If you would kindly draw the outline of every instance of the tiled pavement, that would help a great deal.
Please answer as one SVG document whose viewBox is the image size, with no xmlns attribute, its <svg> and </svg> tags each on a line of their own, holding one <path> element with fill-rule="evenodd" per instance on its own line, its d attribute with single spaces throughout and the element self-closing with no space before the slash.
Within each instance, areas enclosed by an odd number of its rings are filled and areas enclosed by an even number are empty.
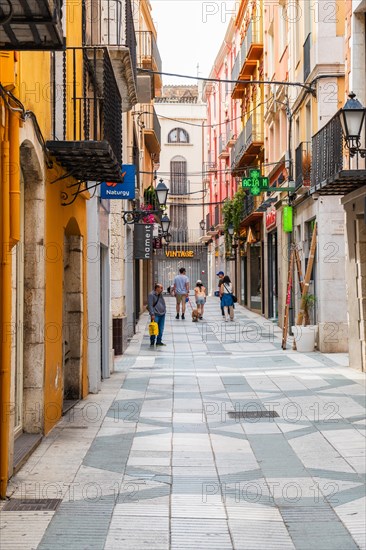
<svg viewBox="0 0 366 550">
<path fill-rule="evenodd" d="M 123 357 L 116 361 L 116 373 L 106 381 L 99 395 L 91 395 L 70 412 L 41 444 L 10 484 L 9 493 L 12 499 L 62 498 L 56 511 L 3 511 L 1 515 L 0 550 L 92 550 L 179 550 L 276 550 L 336 550 L 366 549 L 365 530 L 365 376 L 347 367 L 347 355 L 303 354 L 280 350 L 281 332 L 269 322 L 238 306 L 234 323 L 221 323 L 217 299 L 208 299 L 204 321 L 196 323 L 174 319 L 174 302 L 169 298 L 165 337 L 167 347 L 150 350 L 146 327 L 147 315 L 139 323 L 139 331 Z M 228 416 L 229 411 L 275 410 L 279 416 L 275 418 L 237 420 Z"/>
</svg>

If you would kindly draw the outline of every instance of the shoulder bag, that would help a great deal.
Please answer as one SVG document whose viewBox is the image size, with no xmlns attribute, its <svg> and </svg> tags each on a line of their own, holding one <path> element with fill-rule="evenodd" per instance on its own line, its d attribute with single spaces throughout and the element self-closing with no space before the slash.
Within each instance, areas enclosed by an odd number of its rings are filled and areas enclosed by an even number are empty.
<svg viewBox="0 0 366 550">
<path fill-rule="evenodd" d="M 233 303 L 237 303 L 238 299 L 237 301 L 237 298 L 232 292 L 230 293 L 228 288 L 225 283 L 224 285 L 229 294 L 231 294 L 231 295 L 233 299 Z"/>
</svg>

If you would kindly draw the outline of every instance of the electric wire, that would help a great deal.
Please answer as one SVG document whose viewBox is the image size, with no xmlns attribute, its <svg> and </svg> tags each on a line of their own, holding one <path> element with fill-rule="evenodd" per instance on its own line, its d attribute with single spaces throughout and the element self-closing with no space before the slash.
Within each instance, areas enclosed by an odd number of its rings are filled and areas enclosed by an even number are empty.
<svg viewBox="0 0 366 550">
<path fill-rule="evenodd" d="M 239 116 L 232 119 L 228 119 L 222 122 L 211 124 L 199 124 L 187 122 L 180 119 L 165 116 L 159 114 L 157 118 L 161 118 L 174 121 L 179 123 L 197 127 L 202 128 L 215 128 L 216 126 L 220 126 L 243 118 L 243 116 Z M 263 102 L 258 103 L 254 108 L 250 110 L 245 112 L 246 115 L 250 115 L 257 109 L 268 102 L 274 98 L 271 96 Z M 132 115 L 152 114 L 147 111 L 140 112 L 136 110 Z M 157 102 L 156 105 L 160 105 Z"/>
<path fill-rule="evenodd" d="M 229 79 L 223 79 L 208 77 L 203 77 L 188 75 L 173 73 L 169 73 L 161 71 L 155 71 L 148 69 L 138 68 L 137 71 L 141 73 L 155 74 L 160 75 L 170 76 L 180 78 L 184 78 L 198 80 L 206 82 L 218 82 L 223 83 L 242 84 L 247 85 L 251 84 L 254 85 L 258 84 L 259 85 L 264 84 L 273 85 L 273 84 L 277 85 L 294 86 L 302 88 L 306 90 L 314 96 L 315 89 L 311 87 L 312 82 L 309 85 L 299 82 L 282 81 L 270 80 L 243 80 L 239 79 L 235 80 Z"/>
</svg>

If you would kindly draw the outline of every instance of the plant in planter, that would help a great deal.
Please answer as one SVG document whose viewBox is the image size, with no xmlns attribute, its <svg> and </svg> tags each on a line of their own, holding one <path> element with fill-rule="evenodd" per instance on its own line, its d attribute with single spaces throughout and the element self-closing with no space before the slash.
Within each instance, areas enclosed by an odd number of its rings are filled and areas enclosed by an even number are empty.
<svg viewBox="0 0 366 550">
<path fill-rule="evenodd" d="M 317 325 L 310 325 L 310 314 L 316 303 L 316 297 L 312 294 L 308 294 L 302 298 L 300 307 L 303 312 L 303 324 L 293 326 L 292 329 L 294 336 L 297 351 L 302 352 L 310 352 L 314 351 L 315 345 L 315 341 L 317 334 Z"/>
<path fill-rule="evenodd" d="M 307 294 L 304 298 L 304 326 L 306 326 L 310 325 L 310 314 L 311 312 L 314 308 L 316 301 L 316 296 L 312 294 Z"/>
</svg>

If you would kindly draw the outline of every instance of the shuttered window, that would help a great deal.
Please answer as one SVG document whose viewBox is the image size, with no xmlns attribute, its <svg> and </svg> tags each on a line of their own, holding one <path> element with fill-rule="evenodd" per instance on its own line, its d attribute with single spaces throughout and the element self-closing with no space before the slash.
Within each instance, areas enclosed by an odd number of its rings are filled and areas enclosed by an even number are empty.
<svg viewBox="0 0 366 550">
<path fill-rule="evenodd" d="M 170 182 L 171 186 L 170 191 L 171 194 L 187 194 L 187 164 L 186 160 L 182 157 L 175 157 L 170 164 Z"/>
</svg>

